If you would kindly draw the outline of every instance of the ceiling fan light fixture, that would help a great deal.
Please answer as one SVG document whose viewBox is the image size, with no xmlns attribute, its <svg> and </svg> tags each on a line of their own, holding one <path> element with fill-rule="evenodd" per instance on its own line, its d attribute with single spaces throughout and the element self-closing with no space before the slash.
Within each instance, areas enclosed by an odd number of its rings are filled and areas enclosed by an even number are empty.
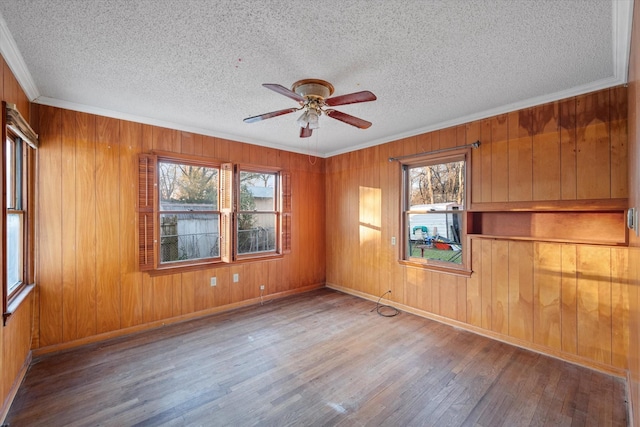
<svg viewBox="0 0 640 427">
<path fill-rule="evenodd" d="M 297 119 L 297 124 L 302 128 L 306 128 L 309 122 L 309 111 L 307 110 L 305 110 L 301 116 Z"/>
<path fill-rule="evenodd" d="M 302 115 L 297 119 L 297 124 L 302 128 L 310 127 L 308 129 L 319 129 L 319 116 L 318 112 L 312 109 L 306 109 Z"/>
</svg>

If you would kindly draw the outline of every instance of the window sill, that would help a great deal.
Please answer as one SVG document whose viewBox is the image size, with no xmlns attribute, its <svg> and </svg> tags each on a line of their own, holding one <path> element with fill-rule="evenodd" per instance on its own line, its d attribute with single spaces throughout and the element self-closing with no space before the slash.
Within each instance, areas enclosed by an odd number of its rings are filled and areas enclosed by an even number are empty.
<svg viewBox="0 0 640 427">
<path fill-rule="evenodd" d="M 439 264 L 429 264 L 407 260 L 400 260 L 399 263 L 406 266 L 424 269 L 440 273 L 454 275 L 468 278 L 471 277 L 472 271 L 464 268 L 462 266 L 458 268 Z"/>
<path fill-rule="evenodd" d="M 270 255 L 246 257 L 228 263 L 221 261 L 210 262 L 195 264 L 171 266 L 142 271 L 153 277 L 173 274 L 177 274 L 214 268 L 231 267 L 234 265 L 242 264 L 251 262 L 266 261 L 283 258 L 284 254 L 270 254 Z"/>
<path fill-rule="evenodd" d="M 6 326 L 7 322 L 10 317 L 18 308 L 21 304 L 29 295 L 33 290 L 35 288 L 35 284 L 31 284 L 23 287 L 9 302 L 7 307 L 7 311 L 3 315 L 3 325 Z"/>
</svg>

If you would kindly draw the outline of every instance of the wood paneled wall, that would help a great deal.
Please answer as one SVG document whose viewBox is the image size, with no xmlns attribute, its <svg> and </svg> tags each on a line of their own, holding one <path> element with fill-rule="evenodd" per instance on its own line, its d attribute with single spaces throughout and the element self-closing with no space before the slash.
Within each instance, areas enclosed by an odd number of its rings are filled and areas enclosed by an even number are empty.
<svg viewBox="0 0 640 427">
<path fill-rule="evenodd" d="M 134 328 L 140 329 L 173 319 L 186 317 L 240 304 L 260 297 L 259 285 L 265 284 L 264 295 L 293 292 L 309 287 L 322 286 L 325 280 L 324 214 L 325 210 L 324 160 L 279 150 L 45 106 L 33 106 L 33 121 L 40 135 L 38 186 L 39 227 L 38 246 L 39 319 L 36 325 L 35 348 L 56 348 L 65 343 L 83 342 Z M 201 270 L 155 276 L 140 272 L 137 265 L 137 217 L 136 212 L 137 154 L 156 150 L 201 156 L 236 163 L 278 167 L 292 172 L 293 222 L 292 253 L 278 259 L 219 266 Z M 232 284 L 231 276 L 238 272 L 241 281 Z M 211 287 L 209 283 L 212 276 L 217 277 L 217 287 Z"/>
<path fill-rule="evenodd" d="M 631 41 L 629 76 L 628 108 L 629 130 L 629 206 L 640 209 L 640 66 L 640 6 L 637 2 L 634 7 Z M 630 395 L 630 404 L 634 417 L 630 425 L 640 427 L 640 239 L 631 231 L 630 236 L 629 262 L 630 268 L 630 284 L 629 291 L 630 347 L 628 356 L 629 374 L 628 378 Z"/>
<path fill-rule="evenodd" d="M 476 235 L 471 238 L 472 275 L 469 279 L 399 264 L 400 247 L 391 245 L 392 237 L 400 238 L 400 164 L 387 158 L 468 144 L 480 139 L 481 147 L 472 151 L 470 208 L 477 211 L 541 210 L 594 209 L 626 203 L 628 185 L 627 148 L 627 88 L 617 87 L 400 140 L 326 159 L 327 214 L 327 282 L 329 286 L 376 298 L 388 290 L 392 291 L 390 299 L 399 305 L 516 344 L 617 373 L 624 372 L 628 365 L 629 339 L 629 253 L 627 248 L 569 242 Z"/>
<path fill-rule="evenodd" d="M 23 374 L 26 370 L 26 364 L 30 359 L 31 336 L 33 312 L 33 293 L 31 293 L 11 316 L 4 327 L 0 325 L 0 397 L 2 404 L 2 411 L 0 419 L 4 419 L 10 403 L 16 391 Z M 29 121 L 30 115 L 30 106 L 29 101 L 4 59 L 0 55 L 0 99 L 7 102 L 16 104 L 21 114 Z M 5 175 L 5 165 L 0 163 L 0 173 Z"/>
</svg>

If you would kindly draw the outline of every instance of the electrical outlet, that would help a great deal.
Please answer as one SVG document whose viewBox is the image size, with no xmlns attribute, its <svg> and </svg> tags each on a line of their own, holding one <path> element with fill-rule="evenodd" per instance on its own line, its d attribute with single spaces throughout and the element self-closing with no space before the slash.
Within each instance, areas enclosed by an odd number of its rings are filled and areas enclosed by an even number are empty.
<svg viewBox="0 0 640 427">
<path fill-rule="evenodd" d="M 215 287 L 217 283 L 217 281 L 216 277 L 211 277 L 210 280 L 210 285 L 211 287 Z"/>
<path fill-rule="evenodd" d="M 260 290 L 264 290 L 265 289 L 265 285 L 260 285 Z"/>
<path fill-rule="evenodd" d="M 234 273 L 233 276 L 233 282 L 235 283 L 239 282 L 239 275 L 238 273 Z"/>
<path fill-rule="evenodd" d="M 391 237 L 391 245 L 394 245 L 395 247 L 396 243 L 396 237 L 394 236 L 395 237 Z"/>
</svg>

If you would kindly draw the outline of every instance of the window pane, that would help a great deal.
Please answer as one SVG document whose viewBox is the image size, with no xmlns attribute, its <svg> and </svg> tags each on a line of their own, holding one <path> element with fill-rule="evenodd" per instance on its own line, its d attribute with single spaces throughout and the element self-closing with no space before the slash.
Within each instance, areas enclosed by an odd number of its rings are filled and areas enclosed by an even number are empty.
<svg viewBox="0 0 640 427">
<path fill-rule="evenodd" d="M 243 213 L 238 215 L 238 254 L 245 254 L 276 251 L 276 215 L 264 213 Z"/>
<path fill-rule="evenodd" d="M 166 211 L 187 210 L 191 211 L 204 210 L 218 210 L 218 169 L 209 167 L 178 164 L 174 163 L 159 162 L 159 177 L 160 211 Z"/>
<path fill-rule="evenodd" d="M 442 163 L 433 165 L 413 167 L 409 169 L 409 189 L 408 200 L 410 206 L 419 205 L 446 204 L 457 204 L 461 210 L 464 204 L 464 161 L 455 161 L 457 162 Z"/>
<path fill-rule="evenodd" d="M 160 262 L 164 263 L 220 257 L 219 240 L 219 215 L 208 213 L 185 213 L 183 214 L 160 214 L 160 235 L 161 239 L 160 248 Z"/>
<path fill-rule="evenodd" d="M 408 214 L 407 223 L 409 226 L 407 230 L 408 253 L 410 258 L 417 258 L 449 262 L 460 264 L 462 263 L 462 241 L 460 238 L 462 223 L 462 213 L 456 213 L 446 212 L 440 213 L 431 212 L 427 213 Z"/>
<path fill-rule="evenodd" d="M 7 204 L 7 208 L 11 208 L 15 209 L 15 162 L 14 164 L 15 156 L 14 152 L 15 142 L 7 138 L 6 145 L 6 184 Z"/>
<path fill-rule="evenodd" d="M 7 213 L 7 281 L 8 293 L 9 293 L 22 282 L 23 261 L 22 230 L 23 223 L 22 221 L 22 213 Z"/>
<path fill-rule="evenodd" d="M 240 171 L 240 211 L 275 211 L 275 185 L 277 174 L 267 173 L 259 173 Z"/>
</svg>

